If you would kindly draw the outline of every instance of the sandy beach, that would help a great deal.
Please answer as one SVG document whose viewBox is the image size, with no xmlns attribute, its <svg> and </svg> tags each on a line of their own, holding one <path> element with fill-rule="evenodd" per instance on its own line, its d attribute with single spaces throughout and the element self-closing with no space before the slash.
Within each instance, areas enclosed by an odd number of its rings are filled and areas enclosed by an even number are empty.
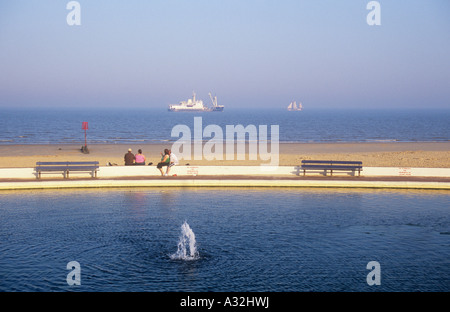
<svg viewBox="0 0 450 312">
<path fill-rule="evenodd" d="M 434 142 L 408 143 L 391 142 L 387 143 L 279 143 L 279 166 L 296 166 L 304 159 L 333 160 L 358 160 L 363 162 L 363 166 L 370 167 L 397 167 L 450 168 L 450 142 Z M 134 145 L 130 144 L 104 144 L 88 145 L 89 154 L 82 154 L 80 145 L 72 145 L 57 144 L 53 145 L 0 145 L 0 168 L 19 168 L 34 167 L 37 161 L 99 161 L 101 166 L 111 163 L 119 165 L 124 165 L 123 158 L 129 147 L 136 153 L 138 149 L 142 149 L 143 153 L 146 157 L 147 163 L 152 162 L 156 165 L 160 158 L 160 153 L 166 148 L 171 148 L 171 145 L 153 144 Z M 206 160 L 180 159 L 180 165 L 206 165 L 210 166 L 219 165 L 257 165 L 271 162 L 267 160 L 249 160 L 248 154 L 245 160 Z"/>
</svg>

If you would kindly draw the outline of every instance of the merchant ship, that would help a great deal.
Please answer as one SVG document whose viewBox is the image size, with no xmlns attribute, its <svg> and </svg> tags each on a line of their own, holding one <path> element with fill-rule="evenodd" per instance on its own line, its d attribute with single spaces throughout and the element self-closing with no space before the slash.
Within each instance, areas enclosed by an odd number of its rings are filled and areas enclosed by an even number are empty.
<svg viewBox="0 0 450 312">
<path fill-rule="evenodd" d="M 217 102 L 217 95 L 213 98 L 210 92 L 209 94 L 213 106 L 211 107 L 204 105 L 203 101 L 196 98 L 196 95 L 194 91 L 193 94 L 192 99 L 189 99 L 185 101 L 182 101 L 178 104 L 170 104 L 168 108 L 169 111 L 173 112 L 192 111 L 190 112 L 209 111 L 223 111 L 224 107 L 223 105 L 218 105 Z"/>
</svg>

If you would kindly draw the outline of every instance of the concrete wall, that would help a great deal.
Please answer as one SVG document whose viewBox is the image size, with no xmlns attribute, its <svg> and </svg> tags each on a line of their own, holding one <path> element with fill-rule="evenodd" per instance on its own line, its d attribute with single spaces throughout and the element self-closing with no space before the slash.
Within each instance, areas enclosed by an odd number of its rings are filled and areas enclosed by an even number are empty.
<svg viewBox="0 0 450 312">
<path fill-rule="evenodd" d="M 176 166 L 171 169 L 170 175 L 175 174 L 179 176 L 194 176 L 198 175 L 205 176 L 236 175 L 255 176 L 292 176 L 303 175 L 303 173 L 298 167 L 292 166 L 266 167 L 262 166 Z M 361 176 L 392 176 L 439 177 L 450 177 L 450 168 L 410 168 L 388 167 L 364 167 Z M 98 172 L 98 178 L 131 177 L 160 176 L 159 170 L 154 166 L 102 166 Z M 33 168 L 0 168 L 0 179 L 36 179 L 36 174 Z M 57 177 L 63 178 L 63 173 L 46 173 L 42 175 L 42 179 L 50 177 L 54 178 Z M 72 172 L 69 177 L 90 177 L 90 173 L 80 173 Z M 307 176 L 317 176 L 323 174 L 323 172 L 307 172 Z M 349 176 L 348 172 L 335 172 L 333 176 Z"/>
<path fill-rule="evenodd" d="M 450 168 L 416 168 L 394 167 L 364 167 L 364 171 L 360 175 L 369 176 L 396 176 L 396 177 L 400 176 L 429 177 L 450 177 Z"/>
<path fill-rule="evenodd" d="M 318 179 L 314 180 L 302 179 L 211 179 L 169 179 L 162 178 L 158 179 L 146 179 L 142 180 L 134 179 L 80 179 L 58 180 L 41 180 L 5 182 L 0 183 L 0 190 L 48 189 L 89 188 L 158 187 L 260 187 L 275 187 L 340 188 L 365 188 L 414 189 L 450 190 L 450 183 L 442 182 L 425 182 L 403 181 L 366 181 L 358 179 L 350 180 L 340 180 Z"/>
</svg>

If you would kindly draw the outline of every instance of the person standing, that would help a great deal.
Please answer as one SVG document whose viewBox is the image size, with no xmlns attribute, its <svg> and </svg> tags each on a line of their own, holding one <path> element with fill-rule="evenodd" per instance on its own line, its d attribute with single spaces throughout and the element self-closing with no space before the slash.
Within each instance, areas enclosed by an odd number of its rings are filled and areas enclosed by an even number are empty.
<svg viewBox="0 0 450 312">
<path fill-rule="evenodd" d="M 126 167 L 128 165 L 134 165 L 135 157 L 135 156 L 132 152 L 131 147 L 125 155 L 124 158 L 125 163 Z"/>
</svg>

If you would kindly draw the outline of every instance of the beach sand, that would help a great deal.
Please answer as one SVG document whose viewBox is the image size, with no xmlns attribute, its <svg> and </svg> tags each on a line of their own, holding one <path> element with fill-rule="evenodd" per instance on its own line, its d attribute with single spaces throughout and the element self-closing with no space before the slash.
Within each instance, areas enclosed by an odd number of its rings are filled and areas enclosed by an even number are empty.
<svg viewBox="0 0 450 312">
<path fill-rule="evenodd" d="M 365 167 L 399 167 L 450 168 L 450 142 L 432 142 L 410 143 L 391 142 L 387 143 L 279 143 L 279 166 L 295 166 L 300 165 L 302 159 L 333 160 L 341 160 L 362 161 Z M 88 145 L 89 154 L 82 154 L 80 145 L 53 144 L 55 145 L 0 145 L 0 168 L 19 168 L 34 167 L 37 161 L 98 161 L 102 167 L 110 163 L 120 165 L 124 164 L 123 158 L 129 147 L 135 153 L 141 148 L 148 162 L 153 162 L 155 166 L 160 159 L 160 153 L 166 148 L 171 148 L 171 144 L 145 144 L 141 145 L 127 144 L 102 144 Z M 206 165 L 210 166 L 223 165 L 253 165 L 268 164 L 271 160 L 249 160 L 246 154 L 246 160 L 222 160 L 206 160 L 180 159 L 180 165 Z M 267 145 L 270 153 L 270 144 Z"/>
</svg>

